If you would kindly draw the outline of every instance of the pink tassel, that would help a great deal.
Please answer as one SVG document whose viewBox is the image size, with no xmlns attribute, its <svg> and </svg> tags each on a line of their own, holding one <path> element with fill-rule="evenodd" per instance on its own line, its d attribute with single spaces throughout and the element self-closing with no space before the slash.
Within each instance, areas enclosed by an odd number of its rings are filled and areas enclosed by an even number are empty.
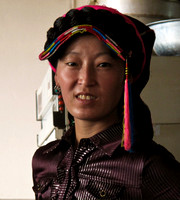
<svg viewBox="0 0 180 200">
<path fill-rule="evenodd" d="M 130 117 L 130 112 L 129 107 L 130 109 L 129 102 L 129 92 L 128 83 L 128 79 L 125 80 L 124 96 L 124 147 L 126 151 L 129 151 L 131 148 L 131 132 Z"/>
<path fill-rule="evenodd" d="M 133 123 L 132 110 L 131 93 L 131 89 L 128 77 L 128 67 L 127 60 L 126 58 L 126 62 L 125 73 L 126 77 L 124 89 L 124 120 L 123 135 L 124 149 L 127 151 L 132 151 L 133 135 Z"/>
</svg>

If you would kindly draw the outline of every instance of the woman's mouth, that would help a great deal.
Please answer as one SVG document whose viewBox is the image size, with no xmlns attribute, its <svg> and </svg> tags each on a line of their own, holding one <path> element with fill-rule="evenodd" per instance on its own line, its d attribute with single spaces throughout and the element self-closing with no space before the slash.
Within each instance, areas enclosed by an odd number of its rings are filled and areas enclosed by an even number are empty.
<svg viewBox="0 0 180 200">
<path fill-rule="evenodd" d="M 79 94 L 81 95 L 77 95 L 77 98 L 83 100 L 92 100 L 96 99 L 96 97 L 91 95 Z"/>
</svg>

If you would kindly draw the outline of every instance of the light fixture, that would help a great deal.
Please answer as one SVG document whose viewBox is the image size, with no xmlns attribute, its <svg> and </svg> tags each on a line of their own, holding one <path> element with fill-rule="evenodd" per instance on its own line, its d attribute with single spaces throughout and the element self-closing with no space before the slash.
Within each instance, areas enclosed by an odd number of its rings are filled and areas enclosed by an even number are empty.
<svg viewBox="0 0 180 200">
<path fill-rule="evenodd" d="M 176 19 L 163 20 L 147 24 L 150 28 L 154 30 L 156 35 L 156 38 L 154 46 L 154 52 L 159 56 L 180 56 L 180 18 Z"/>
</svg>

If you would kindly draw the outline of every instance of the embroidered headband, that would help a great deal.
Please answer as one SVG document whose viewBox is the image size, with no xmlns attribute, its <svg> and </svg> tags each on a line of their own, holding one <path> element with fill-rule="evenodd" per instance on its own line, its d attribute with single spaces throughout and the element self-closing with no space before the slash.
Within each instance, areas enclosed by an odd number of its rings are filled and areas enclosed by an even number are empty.
<svg viewBox="0 0 180 200">
<path fill-rule="evenodd" d="M 94 35 L 100 40 L 105 43 L 108 47 L 114 51 L 117 55 L 119 57 L 124 61 L 125 61 L 125 57 L 122 54 L 123 51 L 112 39 L 97 28 L 91 25 L 85 24 L 83 25 L 78 25 L 71 28 L 66 31 L 56 38 L 51 45 L 47 48 L 39 55 L 39 59 L 42 60 L 48 59 L 50 57 L 58 50 L 60 46 L 64 43 L 70 38 L 76 34 L 80 33 L 81 34 L 85 33 L 86 32 L 90 33 Z M 51 65 L 52 68 L 55 73 L 55 71 L 56 69 Z"/>
</svg>

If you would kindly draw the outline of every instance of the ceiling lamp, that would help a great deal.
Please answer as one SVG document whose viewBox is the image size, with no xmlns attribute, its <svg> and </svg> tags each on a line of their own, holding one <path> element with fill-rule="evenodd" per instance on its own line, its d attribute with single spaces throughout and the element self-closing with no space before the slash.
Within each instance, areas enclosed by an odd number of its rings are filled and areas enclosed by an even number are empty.
<svg viewBox="0 0 180 200">
<path fill-rule="evenodd" d="M 172 19 L 159 21 L 147 24 L 150 28 L 154 30 L 156 35 L 156 38 L 154 46 L 154 52 L 159 56 L 180 56 L 180 18 L 178 19 Z"/>
</svg>

